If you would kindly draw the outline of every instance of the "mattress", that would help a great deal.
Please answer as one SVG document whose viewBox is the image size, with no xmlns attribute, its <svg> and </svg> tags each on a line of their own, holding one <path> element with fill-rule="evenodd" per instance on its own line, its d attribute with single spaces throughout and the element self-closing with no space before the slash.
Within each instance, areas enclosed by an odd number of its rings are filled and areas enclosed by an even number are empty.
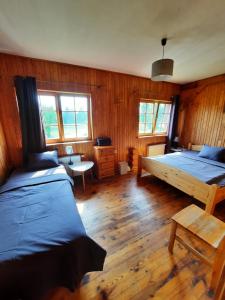
<svg viewBox="0 0 225 300">
<path fill-rule="evenodd" d="M 35 172 L 26 172 L 23 170 L 18 170 L 14 172 L 5 185 L 0 188 L 0 295 L 0 299 L 39 299 L 51 288 L 58 286 L 63 286 L 68 288 L 72 291 L 78 286 L 84 274 L 91 271 L 99 271 L 103 269 L 104 260 L 107 252 L 88 236 L 83 225 L 79 214 L 76 205 L 72 190 L 72 183 L 63 166 L 59 167 Z"/>
<path fill-rule="evenodd" d="M 194 151 L 184 151 L 165 155 L 152 157 L 143 157 L 144 165 L 147 166 L 153 160 L 170 166 L 181 170 L 203 182 L 210 184 L 216 184 L 221 187 L 225 186 L 225 163 L 223 163 L 203 158 L 198 156 L 198 152 Z"/>
</svg>

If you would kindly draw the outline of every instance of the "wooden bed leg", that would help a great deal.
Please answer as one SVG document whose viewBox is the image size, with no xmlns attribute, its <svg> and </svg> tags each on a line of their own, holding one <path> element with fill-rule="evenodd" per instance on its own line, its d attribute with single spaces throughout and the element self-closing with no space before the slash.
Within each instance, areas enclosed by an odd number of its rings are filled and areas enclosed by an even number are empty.
<svg viewBox="0 0 225 300">
<path fill-rule="evenodd" d="M 138 158 L 138 167 L 137 174 L 137 178 L 140 178 L 142 175 L 142 155 L 139 155 Z"/>
</svg>

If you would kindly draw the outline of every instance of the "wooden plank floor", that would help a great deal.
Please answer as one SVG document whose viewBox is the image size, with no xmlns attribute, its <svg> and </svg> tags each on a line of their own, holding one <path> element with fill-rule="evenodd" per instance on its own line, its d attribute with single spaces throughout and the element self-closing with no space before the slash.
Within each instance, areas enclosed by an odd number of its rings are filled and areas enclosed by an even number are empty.
<svg viewBox="0 0 225 300">
<path fill-rule="evenodd" d="M 85 193 L 78 187 L 75 194 L 82 219 L 88 234 L 108 251 L 103 272 L 95 272 L 85 275 L 80 289 L 72 294 L 64 288 L 60 288 L 50 293 L 46 299 L 51 300 L 137 300 L 154 299 L 159 300 L 163 299 L 170 300 L 205 300 L 213 298 L 207 289 L 210 277 L 210 268 L 206 266 L 180 245 L 176 241 L 173 257 L 169 254 L 167 248 L 170 229 L 170 217 L 183 208 L 193 203 L 203 207 L 199 202 L 154 177 L 147 176 L 137 182 L 135 175 L 122 175 L 115 178 L 89 184 Z M 225 204 L 221 203 L 217 208 L 215 215 L 225 221 Z M 208 249 L 200 245 L 194 245 L 204 253 L 208 253 Z"/>
</svg>

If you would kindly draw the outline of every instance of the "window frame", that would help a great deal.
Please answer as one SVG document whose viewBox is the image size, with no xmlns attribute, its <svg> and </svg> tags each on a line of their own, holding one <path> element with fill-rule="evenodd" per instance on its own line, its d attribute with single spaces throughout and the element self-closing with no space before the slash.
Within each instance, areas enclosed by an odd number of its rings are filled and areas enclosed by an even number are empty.
<svg viewBox="0 0 225 300">
<path fill-rule="evenodd" d="M 70 142 L 74 142 L 91 141 L 93 137 L 92 122 L 92 113 L 91 98 L 91 94 L 87 93 L 69 92 L 52 91 L 44 90 L 40 90 L 39 88 L 38 92 L 38 96 L 41 95 L 46 95 L 53 96 L 55 97 L 55 101 L 57 117 L 58 128 L 59 134 L 59 138 L 53 139 L 47 139 L 46 137 L 46 144 L 63 143 Z M 69 95 L 74 96 L 78 95 L 79 96 L 83 96 L 87 97 L 87 104 L 88 124 L 88 136 L 86 137 L 81 137 L 65 138 L 63 121 L 61 105 L 60 96 L 65 96 L 63 95 L 67 96 Z M 39 104 L 40 112 L 42 118 L 42 111 L 40 103 Z"/>
<path fill-rule="evenodd" d="M 138 102 L 138 127 L 137 125 L 138 131 L 138 137 L 141 138 L 155 136 L 166 136 L 168 135 L 168 130 L 167 131 L 167 132 L 155 132 L 156 125 L 157 121 L 159 108 L 159 104 L 170 104 L 172 108 L 172 102 L 168 100 L 149 99 L 144 98 L 140 98 Z M 148 132 L 142 133 L 139 132 L 140 114 L 140 103 L 143 102 L 157 104 L 156 112 L 155 117 L 153 113 L 152 133 L 146 133 Z M 168 128 L 169 130 L 170 119 L 168 123 Z M 170 114 L 169 114 L 171 117 L 171 110 L 170 108 Z"/>
</svg>

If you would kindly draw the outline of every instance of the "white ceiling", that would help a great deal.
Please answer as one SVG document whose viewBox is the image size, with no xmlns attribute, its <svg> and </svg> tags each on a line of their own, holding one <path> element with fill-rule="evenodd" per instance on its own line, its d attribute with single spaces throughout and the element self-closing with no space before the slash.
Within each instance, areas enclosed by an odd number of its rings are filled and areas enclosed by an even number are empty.
<svg viewBox="0 0 225 300">
<path fill-rule="evenodd" d="M 160 41 L 162 37 L 168 37 L 169 41 L 165 49 L 165 57 L 175 59 L 174 75 L 171 82 L 184 83 L 216 75 L 225 73 L 225 0 L 0 0 L 0 52 L 15 54 L 32 57 L 115 71 L 147 77 L 151 75 L 151 65 L 153 61 L 161 58 L 162 52 Z"/>
</svg>

